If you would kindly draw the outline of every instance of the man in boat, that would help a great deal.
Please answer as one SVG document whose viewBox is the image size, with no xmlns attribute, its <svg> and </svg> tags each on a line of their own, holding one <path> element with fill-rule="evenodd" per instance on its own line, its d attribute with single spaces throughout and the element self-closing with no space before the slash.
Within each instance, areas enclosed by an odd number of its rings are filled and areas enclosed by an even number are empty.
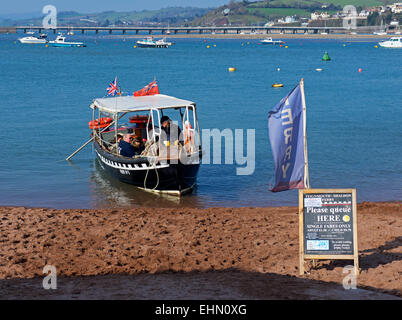
<svg viewBox="0 0 402 320">
<path fill-rule="evenodd" d="M 172 122 L 168 116 L 162 116 L 161 119 L 161 123 L 163 132 L 166 134 L 166 141 L 170 141 L 170 143 L 173 143 L 179 139 L 181 132 L 181 128 L 180 130 L 179 126 Z"/>
<path fill-rule="evenodd" d="M 119 153 L 122 157 L 123 156 L 131 158 L 135 155 L 136 150 L 135 149 L 131 143 L 133 139 L 131 135 L 129 134 L 125 134 L 119 143 Z"/>
<path fill-rule="evenodd" d="M 118 148 L 120 142 L 123 137 L 123 135 L 119 133 L 117 135 L 117 140 L 116 138 L 112 138 L 114 139 L 110 142 L 110 146 L 109 149 L 111 153 L 116 153 L 116 149 Z"/>
</svg>

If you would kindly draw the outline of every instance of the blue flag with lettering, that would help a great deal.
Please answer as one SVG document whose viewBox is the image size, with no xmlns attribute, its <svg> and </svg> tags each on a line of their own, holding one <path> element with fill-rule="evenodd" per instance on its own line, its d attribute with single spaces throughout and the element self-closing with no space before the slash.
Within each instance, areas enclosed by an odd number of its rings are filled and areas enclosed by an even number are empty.
<svg viewBox="0 0 402 320">
<path fill-rule="evenodd" d="M 305 172 L 304 138 L 303 131 L 303 105 L 301 88 L 299 84 L 270 111 L 268 115 L 268 121 L 269 137 L 275 165 L 275 185 L 271 188 L 270 186 L 270 191 L 274 192 L 283 191 L 291 189 L 301 189 L 305 188 L 304 176 Z"/>
</svg>

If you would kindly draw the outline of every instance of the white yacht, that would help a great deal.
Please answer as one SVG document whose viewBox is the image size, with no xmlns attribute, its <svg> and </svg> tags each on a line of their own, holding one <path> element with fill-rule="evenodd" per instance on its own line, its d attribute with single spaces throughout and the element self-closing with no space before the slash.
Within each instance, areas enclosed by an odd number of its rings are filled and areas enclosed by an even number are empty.
<svg viewBox="0 0 402 320">
<path fill-rule="evenodd" d="M 274 40 L 271 38 L 267 38 L 260 41 L 262 42 L 260 43 L 264 44 L 268 44 L 275 45 L 279 44 L 279 45 L 284 43 L 284 41 L 280 40 Z"/>
<path fill-rule="evenodd" d="M 47 42 L 47 35 L 45 34 L 40 34 L 39 37 L 32 35 L 17 39 L 21 42 L 19 43 L 28 44 L 46 44 Z"/>
<path fill-rule="evenodd" d="M 136 42 L 139 47 L 143 47 L 162 48 L 166 48 L 172 45 L 174 43 L 168 42 L 167 43 L 166 38 L 161 39 L 157 40 L 154 40 L 153 37 L 149 36 L 149 37 L 144 38 L 146 39 L 139 40 Z"/>
<path fill-rule="evenodd" d="M 382 47 L 389 48 L 402 48 L 402 37 L 393 37 L 388 40 L 380 42 L 379 41 L 379 45 Z"/>
</svg>

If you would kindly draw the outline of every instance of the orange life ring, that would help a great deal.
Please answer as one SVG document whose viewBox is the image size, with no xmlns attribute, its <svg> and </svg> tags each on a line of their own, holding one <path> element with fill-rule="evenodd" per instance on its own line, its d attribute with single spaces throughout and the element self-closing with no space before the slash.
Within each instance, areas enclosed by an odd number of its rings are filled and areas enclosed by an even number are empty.
<svg viewBox="0 0 402 320">
<path fill-rule="evenodd" d="M 113 120 L 112 118 L 100 118 L 89 122 L 89 127 L 91 130 L 94 129 L 104 128 L 108 126 Z"/>
</svg>

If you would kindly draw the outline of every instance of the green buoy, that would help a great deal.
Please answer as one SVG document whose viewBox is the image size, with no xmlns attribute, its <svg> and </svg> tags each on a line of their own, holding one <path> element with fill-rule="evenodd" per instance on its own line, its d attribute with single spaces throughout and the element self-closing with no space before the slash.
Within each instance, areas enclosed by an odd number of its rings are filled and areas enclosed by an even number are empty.
<svg viewBox="0 0 402 320">
<path fill-rule="evenodd" d="M 323 61 L 330 61 L 331 60 L 327 52 L 325 52 L 323 57 L 322 58 Z"/>
</svg>

